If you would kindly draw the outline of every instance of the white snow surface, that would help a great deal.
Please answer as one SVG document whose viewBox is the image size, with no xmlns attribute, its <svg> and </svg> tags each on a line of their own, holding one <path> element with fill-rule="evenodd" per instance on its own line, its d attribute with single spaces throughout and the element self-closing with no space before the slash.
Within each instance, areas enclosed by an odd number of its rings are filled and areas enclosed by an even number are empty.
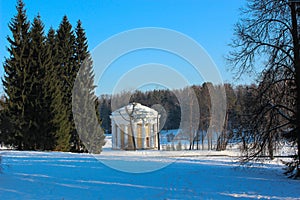
<svg viewBox="0 0 300 200">
<path fill-rule="evenodd" d="M 108 140 L 103 152 L 99 155 L 50 152 L 11 151 L 7 150 L 0 151 L 2 158 L 2 174 L 0 174 L 0 199 L 78 199 L 82 200 L 87 199 L 182 199 L 282 199 L 291 200 L 300 198 L 300 181 L 287 178 L 283 173 L 283 166 L 278 159 L 263 165 L 255 164 L 246 167 L 239 164 L 236 159 L 237 151 L 218 152 L 210 151 L 186 151 L 182 152 L 174 151 L 114 151 L 110 149 Z M 114 168 L 110 167 L 111 161 Z"/>
</svg>

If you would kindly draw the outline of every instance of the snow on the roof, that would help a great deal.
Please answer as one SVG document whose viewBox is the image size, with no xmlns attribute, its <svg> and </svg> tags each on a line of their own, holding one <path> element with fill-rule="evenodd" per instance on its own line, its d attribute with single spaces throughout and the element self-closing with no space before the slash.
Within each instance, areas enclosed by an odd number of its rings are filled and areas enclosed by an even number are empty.
<svg viewBox="0 0 300 200">
<path fill-rule="evenodd" d="M 132 109 L 134 111 L 133 114 L 134 117 L 157 117 L 158 113 L 157 111 L 153 109 L 143 105 L 142 104 L 133 102 L 128 105 L 118 109 L 116 111 L 112 112 L 112 116 L 120 115 L 127 115 L 127 112 L 130 113 L 132 113 Z M 126 110 L 127 107 L 127 111 Z"/>
</svg>

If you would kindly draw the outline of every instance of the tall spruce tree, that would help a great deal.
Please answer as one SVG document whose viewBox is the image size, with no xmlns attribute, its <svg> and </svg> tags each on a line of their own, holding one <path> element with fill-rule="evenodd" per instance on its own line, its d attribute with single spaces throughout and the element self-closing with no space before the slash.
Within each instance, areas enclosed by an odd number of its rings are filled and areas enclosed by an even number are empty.
<svg viewBox="0 0 300 200">
<path fill-rule="evenodd" d="M 50 52 L 51 58 L 51 62 L 45 73 L 45 80 L 42 82 L 44 83 L 45 99 L 47 103 L 47 109 L 49 109 L 50 110 L 49 115 L 49 122 L 48 120 L 49 125 L 51 125 L 48 130 L 48 135 L 52 137 L 53 140 L 51 142 L 53 146 L 53 149 L 55 149 L 57 144 L 57 138 L 59 128 L 61 123 L 59 120 L 58 114 L 62 112 L 63 111 L 62 100 L 60 92 L 61 86 L 60 87 L 61 82 L 60 82 L 58 70 L 57 53 L 58 51 L 56 39 L 56 35 L 55 30 L 51 27 L 48 32 L 46 40 L 46 45 Z"/>
<path fill-rule="evenodd" d="M 5 108 L 7 116 L 11 124 L 11 129 L 9 133 L 8 140 L 13 145 L 20 149 L 26 148 L 24 142 L 24 136 L 26 133 L 28 125 L 25 119 L 25 114 L 26 88 L 26 84 L 25 82 L 28 75 L 27 70 L 29 63 L 30 54 L 29 41 L 29 32 L 30 24 L 27 18 L 25 9 L 22 0 L 19 0 L 16 7 L 17 13 L 9 24 L 9 28 L 12 33 L 12 37 L 8 37 L 9 47 L 7 48 L 9 53 L 9 57 L 5 59 L 4 68 L 5 73 L 3 81 L 4 90 L 6 95 Z"/>
<path fill-rule="evenodd" d="M 27 120 L 29 120 L 29 129 L 30 133 L 28 135 L 32 141 L 31 144 L 31 148 L 34 149 L 49 150 L 53 148 L 54 144 L 54 136 L 51 132 L 52 127 L 51 124 L 52 115 L 51 112 L 51 102 L 48 98 L 48 84 L 45 80 L 50 74 L 47 72 L 50 71 L 52 66 L 51 55 L 50 47 L 47 45 L 46 38 L 44 34 L 44 26 L 39 16 L 34 19 L 30 33 L 31 40 L 30 43 L 31 52 L 29 74 L 28 81 L 32 87 L 28 88 L 27 116 Z"/>
<path fill-rule="evenodd" d="M 100 153 L 104 144 L 104 138 L 105 138 L 103 129 L 101 127 L 101 122 L 99 118 L 98 107 L 99 106 L 98 101 L 94 93 L 95 88 L 94 83 L 93 64 L 92 59 L 88 51 L 87 39 L 83 28 L 80 20 L 79 22 L 78 20 L 76 30 L 76 49 L 75 58 L 77 67 L 76 71 L 78 71 L 75 81 L 72 95 L 72 99 L 74 118 L 79 136 L 88 152 L 93 153 Z M 74 138 L 74 141 L 78 143 L 77 148 L 81 147 L 79 138 Z"/>
<path fill-rule="evenodd" d="M 62 80 L 62 75 L 63 71 L 61 65 L 59 61 L 61 59 L 59 56 L 58 41 L 56 33 L 54 29 L 50 27 L 47 37 L 47 44 L 51 51 L 51 67 L 46 71 L 46 75 L 45 84 L 47 87 L 47 98 L 50 102 L 51 115 L 51 119 L 49 122 L 52 126 L 51 130 L 49 134 L 55 136 L 54 140 L 55 148 L 53 149 L 60 151 L 70 151 L 70 128 L 67 113 L 67 106 L 64 100 L 64 94 L 62 90 L 64 82 Z"/>
<path fill-rule="evenodd" d="M 77 23 L 77 25 L 75 31 L 75 52 L 74 57 L 75 55 L 74 70 L 71 78 L 74 82 L 75 81 L 77 74 L 78 71 L 85 59 L 87 58 L 88 54 L 88 47 L 87 40 L 84 29 L 82 28 L 82 24 L 80 20 Z M 83 145 L 77 132 L 78 131 L 73 131 L 71 137 L 71 142 L 73 145 L 71 151 L 78 152 L 84 150 L 82 149 L 86 150 Z"/>
<path fill-rule="evenodd" d="M 71 136 L 76 134 L 76 131 L 73 119 L 72 110 L 72 101 L 71 103 L 72 90 L 76 73 L 74 69 L 75 67 L 75 38 L 74 34 L 72 30 L 72 26 L 68 20 L 67 16 L 64 16 L 56 35 L 57 53 L 55 60 L 55 62 L 57 77 L 60 81 L 57 86 L 58 88 L 54 94 L 55 98 L 56 109 L 55 107 L 56 115 L 54 121 L 57 125 L 58 128 L 56 132 L 57 140 L 57 146 L 56 150 L 69 151 L 74 144 L 71 144 L 70 141 Z"/>
</svg>

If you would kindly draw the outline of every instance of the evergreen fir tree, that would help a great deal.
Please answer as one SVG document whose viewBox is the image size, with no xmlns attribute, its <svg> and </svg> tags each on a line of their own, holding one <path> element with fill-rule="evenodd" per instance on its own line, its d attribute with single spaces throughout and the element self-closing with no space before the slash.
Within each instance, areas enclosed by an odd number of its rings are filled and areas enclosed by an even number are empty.
<svg viewBox="0 0 300 200">
<path fill-rule="evenodd" d="M 12 33 L 12 37 L 7 38 L 10 45 L 8 48 L 9 57 L 5 59 L 4 68 L 5 73 L 3 81 L 4 90 L 6 95 L 6 100 L 4 108 L 6 111 L 7 117 L 11 124 L 11 129 L 9 134 L 8 139 L 11 143 L 13 145 L 20 149 L 26 148 L 26 144 L 24 144 L 24 137 L 28 130 L 28 125 L 25 118 L 25 102 L 27 98 L 25 94 L 26 90 L 26 85 L 25 81 L 28 75 L 27 69 L 29 64 L 30 53 L 29 44 L 29 32 L 30 24 L 27 19 L 26 12 L 24 8 L 24 3 L 20 0 L 19 0 L 16 7 L 17 11 L 17 15 L 13 18 L 9 25 L 9 28 Z"/>
<path fill-rule="evenodd" d="M 54 136 L 53 144 L 55 145 L 55 150 L 62 151 L 70 151 L 70 132 L 68 124 L 67 110 L 67 106 L 65 104 L 63 100 L 64 96 L 62 92 L 63 84 L 61 77 L 62 70 L 59 62 L 58 51 L 58 47 L 57 36 L 54 29 L 50 27 L 47 37 L 47 45 L 50 50 L 51 54 L 51 66 L 46 72 L 45 87 L 47 91 L 46 96 L 47 99 L 50 103 L 51 116 L 51 120 L 48 121 L 51 123 L 52 127 L 49 134 Z"/>
<path fill-rule="evenodd" d="M 77 69 L 78 73 L 75 81 L 72 95 L 73 107 L 74 119 L 76 123 L 76 128 L 83 143 L 86 149 L 91 153 L 100 153 L 104 144 L 104 138 L 105 138 L 103 129 L 101 127 L 101 122 L 99 112 L 99 104 L 94 92 L 95 87 L 94 84 L 93 63 L 88 51 L 87 38 L 86 38 L 84 30 L 80 21 L 78 21 L 76 29 L 76 52 L 75 57 Z"/>
<path fill-rule="evenodd" d="M 83 62 L 86 58 L 88 54 L 88 47 L 87 40 L 84 29 L 82 28 L 82 24 L 80 20 L 77 23 L 77 25 L 75 31 L 75 37 L 76 35 L 75 42 L 75 52 L 74 56 L 75 59 L 73 73 L 70 78 L 74 82 L 76 78 L 77 74 L 78 71 Z M 72 133 L 71 138 L 71 144 L 73 144 L 71 150 L 71 151 L 75 152 L 79 152 L 83 150 L 86 151 L 86 150 L 83 145 L 77 132 L 77 131 L 74 130 Z"/>
<path fill-rule="evenodd" d="M 49 46 L 47 45 L 46 38 L 44 35 L 44 26 L 39 16 L 34 19 L 30 33 L 31 38 L 30 45 L 31 50 L 32 54 L 30 58 L 31 62 L 30 63 L 28 82 L 29 82 L 31 86 L 28 90 L 27 115 L 27 120 L 29 120 L 29 128 L 30 134 L 28 134 L 31 140 L 32 149 L 36 149 L 47 150 L 53 149 L 54 143 L 54 136 L 51 132 L 52 127 L 51 120 L 52 116 L 51 109 L 51 103 L 48 92 L 49 86 L 46 80 L 48 76 L 52 75 L 48 73 L 51 69 L 52 65 L 51 56 L 51 52 Z"/>
<path fill-rule="evenodd" d="M 72 26 L 68 20 L 67 16 L 64 16 L 56 35 L 57 52 L 57 56 L 55 58 L 55 64 L 57 76 L 55 76 L 59 79 L 59 83 L 56 85 L 57 89 L 54 94 L 55 98 L 54 102 L 53 102 L 55 106 L 54 111 L 56 113 L 54 121 L 57 125 L 56 135 L 57 139 L 57 145 L 56 150 L 69 151 L 72 145 L 70 142 L 71 135 L 75 135 L 76 131 L 73 119 L 71 98 L 74 79 L 76 73 L 74 69 L 75 63 L 74 54 L 75 56 L 75 38 L 74 34 L 72 30 Z"/>
</svg>

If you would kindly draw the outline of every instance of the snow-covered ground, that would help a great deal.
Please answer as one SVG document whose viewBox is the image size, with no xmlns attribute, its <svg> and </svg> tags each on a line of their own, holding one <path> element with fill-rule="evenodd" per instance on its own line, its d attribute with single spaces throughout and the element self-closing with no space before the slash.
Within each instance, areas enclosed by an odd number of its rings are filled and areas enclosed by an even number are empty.
<svg viewBox="0 0 300 200">
<path fill-rule="evenodd" d="M 216 155 L 216 152 L 186 151 L 181 152 L 175 151 L 116 151 L 110 150 L 109 139 L 102 154 L 98 156 L 87 154 L 78 154 L 54 152 L 37 152 L 1 151 L 3 172 L 0 176 L 0 199 L 110 199 L 230 199 L 234 198 L 255 199 L 300 199 L 300 181 L 289 179 L 283 175 L 282 164 L 278 161 L 263 165 L 254 165 L 250 167 L 239 166 L 234 157 L 238 152 L 223 152 Z"/>
</svg>

